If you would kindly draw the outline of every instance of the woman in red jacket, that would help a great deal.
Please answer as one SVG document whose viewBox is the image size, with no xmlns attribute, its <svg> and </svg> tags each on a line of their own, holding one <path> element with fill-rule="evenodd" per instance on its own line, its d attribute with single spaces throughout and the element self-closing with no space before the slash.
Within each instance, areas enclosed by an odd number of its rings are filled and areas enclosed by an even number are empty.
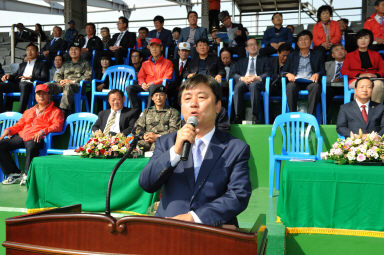
<svg viewBox="0 0 384 255">
<path fill-rule="evenodd" d="M 313 28 L 313 41 L 314 47 L 323 47 L 326 51 L 330 50 L 333 45 L 340 44 L 341 34 L 338 22 L 331 20 L 332 14 L 333 13 L 332 8 L 328 5 L 323 5 L 318 9 L 317 14 L 318 22 Z"/>
<path fill-rule="evenodd" d="M 357 77 L 382 78 L 384 77 L 384 62 L 381 56 L 378 52 L 367 49 L 373 43 L 373 35 L 371 31 L 366 29 L 361 29 L 356 35 L 358 49 L 354 51 L 347 54 L 344 61 L 341 71 L 342 75 L 347 75 L 349 80 L 349 88 L 355 88 L 356 79 Z M 374 80 L 374 85 L 371 100 L 378 103 L 383 103 L 384 89 L 384 84 L 382 80 Z"/>
</svg>

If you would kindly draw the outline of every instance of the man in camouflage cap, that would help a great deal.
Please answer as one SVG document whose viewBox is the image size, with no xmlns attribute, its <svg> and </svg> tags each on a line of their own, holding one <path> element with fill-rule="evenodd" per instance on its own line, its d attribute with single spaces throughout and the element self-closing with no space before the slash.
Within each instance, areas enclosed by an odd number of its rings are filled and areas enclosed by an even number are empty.
<svg viewBox="0 0 384 255">
<path fill-rule="evenodd" d="M 81 47 L 77 44 L 72 44 L 69 50 L 69 54 L 72 60 L 65 63 L 57 74 L 53 83 L 48 83 L 49 87 L 53 94 L 63 93 L 60 104 L 60 108 L 63 110 L 65 115 L 67 116 L 71 113 L 74 100 L 74 94 L 78 92 L 80 87 L 80 81 L 85 80 L 90 81 L 92 77 L 92 69 L 90 65 L 87 61 L 80 59 L 81 53 Z"/>
<path fill-rule="evenodd" d="M 145 151 L 153 151 L 155 146 L 155 140 L 162 135 L 170 133 L 175 131 L 180 128 L 181 120 L 179 112 L 175 109 L 165 105 L 167 97 L 164 86 L 157 86 L 153 93 L 151 97 L 155 105 L 151 107 L 144 110 L 135 124 L 136 133 L 142 133 L 144 134 L 141 140 L 139 140 L 138 145 L 139 147 L 143 147 Z"/>
</svg>

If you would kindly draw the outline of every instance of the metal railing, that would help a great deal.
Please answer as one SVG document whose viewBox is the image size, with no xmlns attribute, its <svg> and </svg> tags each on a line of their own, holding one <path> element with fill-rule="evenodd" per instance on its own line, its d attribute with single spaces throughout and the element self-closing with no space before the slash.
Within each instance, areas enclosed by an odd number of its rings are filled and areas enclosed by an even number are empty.
<svg viewBox="0 0 384 255">
<path fill-rule="evenodd" d="M 18 25 L 14 24 L 11 27 L 11 63 L 15 63 L 15 56 L 16 42 L 15 27 Z M 40 34 L 36 34 L 35 31 L 31 29 L 24 27 L 23 26 L 23 31 L 26 31 L 32 33 L 30 34 L 35 34 L 37 35 L 37 44 L 38 50 L 40 53 L 41 43 L 41 36 Z"/>
</svg>

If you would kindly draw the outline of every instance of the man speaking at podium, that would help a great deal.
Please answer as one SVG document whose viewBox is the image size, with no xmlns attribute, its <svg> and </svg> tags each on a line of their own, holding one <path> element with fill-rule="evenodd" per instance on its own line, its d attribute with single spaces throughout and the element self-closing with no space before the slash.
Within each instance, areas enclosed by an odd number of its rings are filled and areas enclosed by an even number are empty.
<svg viewBox="0 0 384 255">
<path fill-rule="evenodd" d="M 224 224 L 237 224 L 236 216 L 247 207 L 251 192 L 248 161 L 250 156 L 249 146 L 241 140 L 235 138 L 228 134 L 215 129 L 215 122 L 216 114 L 221 110 L 221 93 L 218 83 L 211 76 L 196 75 L 181 85 L 179 94 L 183 118 L 188 122 L 180 130 L 160 137 L 156 142 L 154 153 L 151 159 L 140 175 L 139 185 L 146 191 L 152 193 L 162 188 L 162 197 L 155 216 L 164 217 L 216 226 Z M 185 147 L 189 142 L 191 146 L 189 152 Z M 194 127 L 191 123 L 195 119 Z"/>
</svg>

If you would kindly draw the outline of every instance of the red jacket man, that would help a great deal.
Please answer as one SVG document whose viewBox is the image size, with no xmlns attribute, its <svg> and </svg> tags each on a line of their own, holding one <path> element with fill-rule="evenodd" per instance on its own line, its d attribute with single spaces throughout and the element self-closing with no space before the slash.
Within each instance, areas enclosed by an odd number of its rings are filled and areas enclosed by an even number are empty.
<svg viewBox="0 0 384 255">
<path fill-rule="evenodd" d="M 64 115 L 61 110 L 54 106 L 49 91 L 48 85 L 44 84 L 36 86 L 35 97 L 37 104 L 33 107 L 25 111 L 20 120 L 13 126 L 4 130 L 3 134 L 0 137 L 0 166 L 4 174 L 9 177 L 2 184 L 12 184 L 21 180 L 21 185 L 25 184 L 28 170 L 33 158 L 39 155 L 39 150 L 44 148 L 44 138 L 48 133 L 55 132 L 59 132 L 62 130 L 64 121 Z M 16 165 L 11 156 L 10 152 L 18 148 L 26 148 L 26 161 L 23 176 L 21 176 L 20 170 Z M 5 135 L 9 138 L 4 139 Z"/>
<path fill-rule="evenodd" d="M 150 42 L 150 47 L 151 57 L 143 63 L 141 68 L 138 74 L 138 84 L 133 85 L 127 87 L 127 93 L 130 101 L 133 108 L 140 108 L 140 101 L 136 94 L 140 92 L 149 91 L 149 95 L 147 105 L 150 106 L 152 101 L 151 100 L 151 96 L 153 92 L 156 88 L 156 86 L 161 86 L 164 79 L 172 79 L 173 73 L 173 65 L 171 61 L 164 58 L 161 54 L 163 48 L 162 45 L 161 40 L 157 38 L 153 38 Z"/>
</svg>

